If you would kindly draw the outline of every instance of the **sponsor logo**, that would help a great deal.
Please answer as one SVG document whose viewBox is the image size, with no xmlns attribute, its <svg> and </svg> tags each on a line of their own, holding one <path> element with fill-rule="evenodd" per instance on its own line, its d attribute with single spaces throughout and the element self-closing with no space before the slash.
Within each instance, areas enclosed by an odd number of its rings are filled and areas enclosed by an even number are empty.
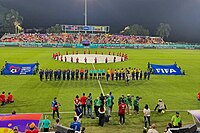
<svg viewBox="0 0 200 133">
<path fill-rule="evenodd" d="M 9 68 L 11 73 L 15 74 L 16 73 L 20 71 L 20 67 L 10 66 L 10 68 Z"/>
</svg>

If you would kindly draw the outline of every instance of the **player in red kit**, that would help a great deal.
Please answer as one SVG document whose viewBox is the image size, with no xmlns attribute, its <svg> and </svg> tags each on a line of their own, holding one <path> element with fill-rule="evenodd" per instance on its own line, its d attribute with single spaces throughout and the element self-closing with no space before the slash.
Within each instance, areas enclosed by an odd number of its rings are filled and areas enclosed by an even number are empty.
<svg viewBox="0 0 200 133">
<path fill-rule="evenodd" d="M 73 63 L 73 57 L 71 57 L 71 63 Z"/>
<path fill-rule="evenodd" d="M 122 100 L 119 106 L 119 111 L 120 123 L 122 126 L 125 122 L 125 115 L 126 105 L 123 100 Z"/>
<path fill-rule="evenodd" d="M 96 56 L 94 60 L 95 62 L 96 64 L 97 62 L 97 58 Z"/>
<path fill-rule="evenodd" d="M 102 56 L 104 54 L 102 51 Z"/>
<path fill-rule="evenodd" d="M 84 54 L 86 54 L 86 51 L 84 49 Z"/>
<path fill-rule="evenodd" d="M 68 51 L 66 51 L 66 55 L 68 55 Z"/>
<path fill-rule="evenodd" d="M 76 51 L 76 54 L 78 54 L 78 51 Z"/>
<path fill-rule="evenodd" d="M 13 96 L 9 91 L 8 96 L 7 103 L 13 103 L 14 102 L 13 97 Z"/>
<path fill-rule="evenodd" d="M 97 51 L 95 51 L 95 54 L 97 54 Z"/>
<path fill-rule="evenodd" d="M 5 105 L 6 101 L 5 93 L 4 90 L 0 96 L 0 101 L 2 102 L 1 106 Z"/>
<path fill-rule="evenodd" d="M 113 60 L 115 64 L 116 61 L 116 57 L 115 56 Z"/>
<path fill-rule="evenodd" d="M 124 61 L 122 56 L 121 58 L 121 62 L 123 62 Z"/>
<path fill-rule="evenodd" d="M 112 53 L 109 51 L 108 54 L 109 55 Z"/>
<path fill-rule="evenodd" d="M 108 63 L 108 58 L 106 56 L 105 61 L 105 63 Z"/>
<path fill-rule="evenodd" d="M 86 57 L 84 58 L 85 64 L 87 64 L 87 58 Z"/>
<path fill-rule="evenodd" d="M 79 63 L 79 58 L 77 56 L 76 61 L 76 63 Z"/>
<path fill-rule="evenodd" d="M 90 54 L 90 50 L 88 50 L 88 54 Z"/>
</svg>

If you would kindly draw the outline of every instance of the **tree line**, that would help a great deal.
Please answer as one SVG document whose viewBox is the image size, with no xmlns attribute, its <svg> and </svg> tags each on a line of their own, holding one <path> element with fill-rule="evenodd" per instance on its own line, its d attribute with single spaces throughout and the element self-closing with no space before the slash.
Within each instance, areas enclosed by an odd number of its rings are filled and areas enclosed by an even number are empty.
<svg viewBox="0 0 200 133">
<path fill-rule="evenodd" d="M 144 26 L 137 24 L 133 24 L 135 25 L 126 26 L 120 33 L 124 35 L 129 35 L 144 36 L 149 36 L 150 34 L 149 30 L 143 27 Z M 170 36 L 171 29 L 170 25 L 165 23 L 160 23 L 158 27 L 157 28 L 156 35 L 164 39 L 164 38 L 168 38 L 169 34 Z"/>
<path fill-rule="evenodd" d="M 20 29 L 21 26 L 20 26 L 23 22 L 23 18 L 19 13 L 19 12 L 13 9 L 8 9 L 0 5 L 0 30 L 2 33 L 0 34 L 7 33 L 16 33 L 24 31 L 22 30 L 24 29 Z M 126 35 L 144 36 L 149 36 L 150 34 L 149 30 L 141 25 L 137 24 L 132 24 L 134 25 L 127 26 L 120 32 L 121 34 Z M 165 23 L 160 23 L 157 29 L 156 35 L 164 39 L 168 38 L 169 34 L 170 36 L 171 29 L 170 25 Z M 57 24 L 54 26 L 52 26 L 46 29 L 46 33 L 63 33 L 61 25 Z"/>
</svg>

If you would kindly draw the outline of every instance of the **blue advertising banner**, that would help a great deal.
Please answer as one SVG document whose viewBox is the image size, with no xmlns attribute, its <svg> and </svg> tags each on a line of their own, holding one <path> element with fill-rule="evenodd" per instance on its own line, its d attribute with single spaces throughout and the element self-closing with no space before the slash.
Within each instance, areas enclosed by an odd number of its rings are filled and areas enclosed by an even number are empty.
<svg viewBox="0 0 200 133">
<path fill-rule="evenodd" d="M 153 71 L 153 74 L 164 75 L 182 75 L 182 73 L 180 69 L 181 68 L 178 68 L 176 64 L 172 65 L 161 65 L 151 64 L 151 67 Z"/>
<path fill-rule="evenodd" d="M 6 62 L 5 67 L 3 71 L 3 74 L 6 75 L 32 75 L 35 73 L 33 73 L 36 67 L 36 63 L 32 64 L 17 64 L 7 63 Z"/>
</svg>

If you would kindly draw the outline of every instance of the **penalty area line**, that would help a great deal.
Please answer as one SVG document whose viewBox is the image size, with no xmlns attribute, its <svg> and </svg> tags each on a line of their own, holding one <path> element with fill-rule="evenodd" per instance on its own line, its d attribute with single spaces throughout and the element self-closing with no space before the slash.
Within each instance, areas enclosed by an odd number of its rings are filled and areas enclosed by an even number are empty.
<svg viewBox="0 0 200 133">
<path fill-rule="evenodd" d="M 97 79 L 99 84 L 99 86 L 103 95 L 105 96 L 101 83 L 98 77 L 98 73 L 97 75 Z M 96 69 L 93 63 L 92 64 L 93 68 Z"/>
</svg>

